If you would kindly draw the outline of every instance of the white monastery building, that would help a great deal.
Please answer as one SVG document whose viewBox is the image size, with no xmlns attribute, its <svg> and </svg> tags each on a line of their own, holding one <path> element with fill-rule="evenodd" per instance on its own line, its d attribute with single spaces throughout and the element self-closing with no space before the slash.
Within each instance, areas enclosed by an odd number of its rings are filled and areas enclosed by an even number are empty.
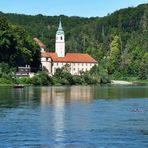
<svg viewBox="0 0 148 148">
<path fill-rule="evenodd" d="M 41 49 L 41 60 L 42 68 L 47 70 L 49 74 L 50 75 L 54 75 L 54 72 L 55 74 L 57 68 L 61 68 L 65 65 L 68 64 L 69 66 L 69 70 L 72 75 L 79 75 L 83 70 L 83 72 L 88 71 L 96 64 L 97 64 L 97 61 L 88 54 L 76 53 L 66 53 L 65 50 L 65 37 L 61 22 L 62 21 L 60 21 L 58 29 L 56 33 L 55 46 L 55 52 L 49 52 L 45 51 L 46 49 L 46 47 L 39 39 L 35 38 L 34 39 Z"/>
</svg>

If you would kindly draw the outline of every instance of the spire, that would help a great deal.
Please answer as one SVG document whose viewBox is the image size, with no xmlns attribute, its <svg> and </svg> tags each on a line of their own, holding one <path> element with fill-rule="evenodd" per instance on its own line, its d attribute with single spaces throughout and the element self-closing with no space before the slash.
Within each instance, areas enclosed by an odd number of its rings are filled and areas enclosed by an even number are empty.
<svg viewBox="0 0 148 148">
<path fill-rule="evenodd" d="M 58 26 L 58 31 L 63 31 L 61 20 L 61 19 L 60 17 L 59 28 Z"/>
<path fill-rule="evenodd" d="M 57 34 L 64 34 L 63 27 L 62 28 L 61 17 L 60 19 L 59 26 L 57 32 Z"/>
</svg>

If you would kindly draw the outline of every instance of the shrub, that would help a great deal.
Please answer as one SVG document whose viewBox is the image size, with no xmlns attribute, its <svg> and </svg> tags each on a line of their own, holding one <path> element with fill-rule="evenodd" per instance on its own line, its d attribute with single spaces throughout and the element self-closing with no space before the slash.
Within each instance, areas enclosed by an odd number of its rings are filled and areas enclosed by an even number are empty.
<svg viewBox="0 0 148 148">
<path fill-rule="evenodd" d="M 52 79 L 53 86 L 54 85 L 61 85 L 61 84 L 58 78 L 53 76 Z"/>
<path fill-rule="evenodd" d="M 8 79 L 2 78 L 0 78 L 0 84 L 12 84 L 12 81 Z"/>
<path fill-rule="evenodd" d="M 77 75 L 73 76 L 73 84 L 77 84 L 75 85 L 81 84 L 79 85 L 84 84 L 84 79 L 81 77 Z"/>
<path fill-rule="evenodd" d="M 31 81 L 31 84 L 36 85 L 49 85 L 53 84 L 52 78 L 48 76 L 49 75 L 45 72 L 39 72 L 33 77 L 32 77 L 30 81 Z"/>
<path fill-rule="evenodd" d="M 31 79 L 28 77 L 19 77 L 21 78 L 17 78 L 16 81 L 17 84 L 30 84 L 31 83 Z"/>
</svg>

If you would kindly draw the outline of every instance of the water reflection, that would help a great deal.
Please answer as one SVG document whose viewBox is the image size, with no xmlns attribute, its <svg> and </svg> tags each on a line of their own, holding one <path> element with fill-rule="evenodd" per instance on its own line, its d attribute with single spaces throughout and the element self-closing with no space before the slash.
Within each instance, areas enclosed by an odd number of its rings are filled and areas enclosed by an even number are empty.
<svg viewBox="0 0 148 148">
<path fill-rule="evenodd" d="M 88 102 L 92 101 L 94 99 L 117 99 L 138 98 L 148 98 L 148 86 L 122 86 L 108 85 L 105 85 L 101 86 L 74 86 L 68 87 L 70 86 L 50 87 L 27 87 L 23 89 L 17 89 L 6 87 L 0 87 L 0 107 L 16 107 L 24 103 L 31 106 L 32 105 L 35 107 L 40 105 L 41 103 L 41 106 L 49 104 L 56 104 L 60 105 L 68 103 L 75 101 L 79 101 Z M 59 99 L 56 98 L 61 98 L 59 102 Z"/>
<path fill-rule="evenodd" d="M 60 142 L 60 141 L 64 141 L 64 135 L 63 137 L 64 133 L 63 132 L 65 128 L 64 121 L 64 107 L 65 101 L 63 93 L 61 94 L 56 93 L 58 94 L 55 96 L 55 100 L 53 104 L 54 106 L 54 111 L 53 109 L 54 114 L 53 117 L 54 115 L 53 120 L 54 124 L 53 128 L 54 126 L 55 136 L 55 141 Z"/>
<path fill-rule="evenodd" d="M 148 98 L 148 86 L 135 86 L 129 85 L 125 86 L 121 85 L 104 85 L 100 87 L 94 87 L 95 97 L 97 99 L 119 99 L 136 98 Z"/>
<path fill-rule="evenodd" d="M 62 87 L 42 87 L 40 88 L 41 98 L 41 104 L 44 105 L 51 103 L 51 104 L 55 104 L 59 103 L 60 105 L 60 102 L 56 102 L 58 97 L 62 100 L 63 98 L 63 102 L 68 103 L 74 101 L 78 101 L 89 102 L 94 99 L 120 99 L 133 98 L 137 98 L 141 97 L 144 98 L 148 98 L 148 86 L 116 86 L 105 85 L 101 86 L 80 86 Z"/>
<path fill-rule="evenodd" d="M 57 106 L 61 106 L 65 103 L 69 103 L 68 102 L 80 100 L 85 101 L 89 101 L 93 99 L 94 98 L 94 94 L 91 87 L 89 86 L 74 86 L 70 87 L 41 87 L 41 104 L 44 105 L 49 104 L 49 103 L 53 104 Z"/>
</svg>

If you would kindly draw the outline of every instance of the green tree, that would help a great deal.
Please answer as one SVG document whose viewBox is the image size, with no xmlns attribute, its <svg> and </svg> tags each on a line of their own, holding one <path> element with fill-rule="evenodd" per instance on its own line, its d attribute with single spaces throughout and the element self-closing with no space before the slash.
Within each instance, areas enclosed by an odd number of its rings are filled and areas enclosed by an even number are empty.
<svg viewBox="0 0 148 148">
<path fill-rule="evenodd" d="M 23 27 L 18 26 L 9 24 L 7 20 L 5 18 L 1 17 L 0 18 L 0 62 L 4 62 L 9 64 L 11 67 L 24 66 L 27 64 L 31 65 L 31 68 L 35 68 L 37 72 L 38 68 L 39 70 L 40 62 L 40 51 L 37 47 L 31 36 L 29 35 L 28 34 Z"/>
<path fill-rule="evenodd" d="M 148 52 L 146 53 L 145 53 L 140 64 L 139 73 L 139 78 L 142 79 L 147 79 L 148 81 Z"/>
<path fill-rule="evenodd" d="M 121 51 L 120 47 L 121 49 L 119 37 L 117 35 L 115 36 L 114 36 L 112 41 L 111 44 L 111 49 L 109 57 L 108 66 L 109 73 L 112 74 L 116 71 L 118 71 L 120 67 L 121 59 Z"/>
<path fill-rule="evenodd" d="M 17 42 L 13 31 L 12 31 L 10 26 L 5 18 L 1 18 L 0 16 L 0 62 L 5 62 L 12 66 L 16 65 L 15 64 L 16 52 L 17 49 L 16 48 Z"/>
</svg>

